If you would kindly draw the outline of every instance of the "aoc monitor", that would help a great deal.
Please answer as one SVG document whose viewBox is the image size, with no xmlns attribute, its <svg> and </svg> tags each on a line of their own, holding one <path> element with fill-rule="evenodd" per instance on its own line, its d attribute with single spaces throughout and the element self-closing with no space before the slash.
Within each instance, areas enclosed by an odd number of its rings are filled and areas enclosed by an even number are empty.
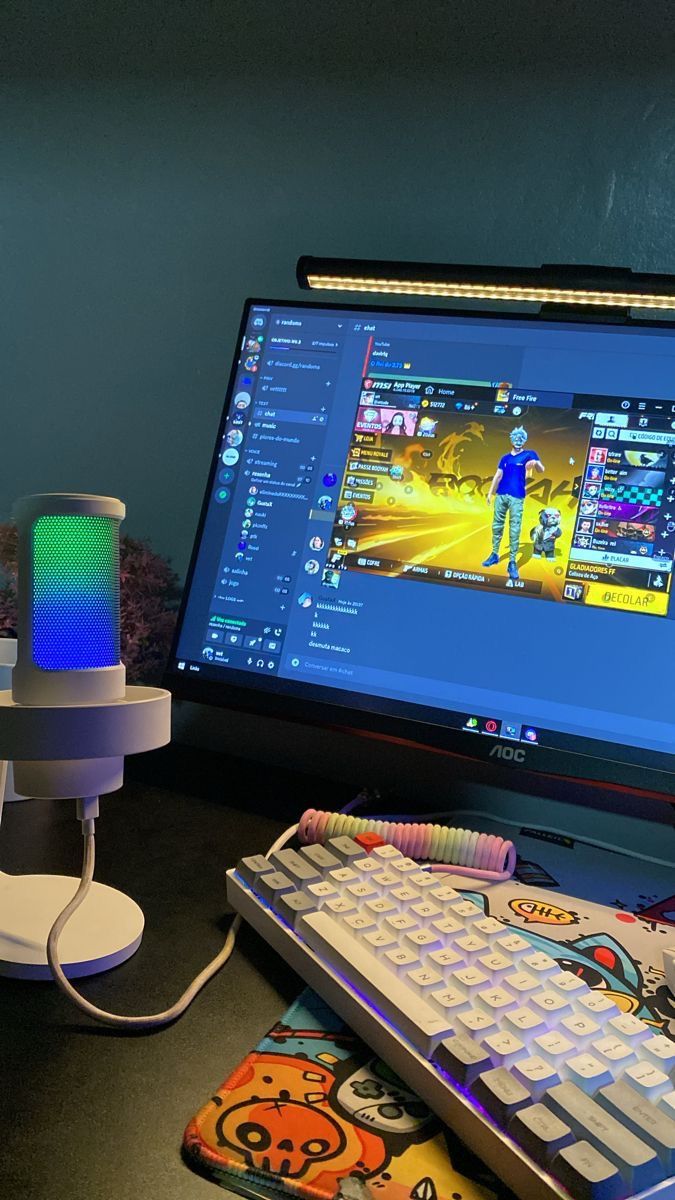
<svg viewBox="0 0 675 1200">
<path fill-rule="evenodd" d="M 672 794 L 675 790 L 675 602 L 672 585 L 675 544 L 675 329 L 662 322 L 571 319 L 334 304 L 252 300 L 245 305 L 167 675 L 168 685 L 178 697 L 396 737 L 517 768 L 609 782 Z"/>
</svg>

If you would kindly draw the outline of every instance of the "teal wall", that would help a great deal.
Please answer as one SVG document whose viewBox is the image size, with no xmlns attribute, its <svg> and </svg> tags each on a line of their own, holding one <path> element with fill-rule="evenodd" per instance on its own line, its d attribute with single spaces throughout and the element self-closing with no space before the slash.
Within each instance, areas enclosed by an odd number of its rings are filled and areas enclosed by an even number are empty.
<svg viewBox="0 0 675 1200">
<path fill-rule="evenodd" d="M 672 79 L 675 14 L 671 3 L 486 0 L 268 0 L 169 3 L 39 3 L 5 0 L 0 17 L 4 61 L 0 65 L 0 351 L 0 520 L 6 519 L 13 497 L 35 490 L 77 490 L 119 494 L 128 504 L 128 532 L 147 537 L 185 571 L 242 301 L 248 294 L 295 297 L 294 263 L 300 253 L 498 263 L 599 262 L 675 272 L 675 108 Z"/>
</svg>

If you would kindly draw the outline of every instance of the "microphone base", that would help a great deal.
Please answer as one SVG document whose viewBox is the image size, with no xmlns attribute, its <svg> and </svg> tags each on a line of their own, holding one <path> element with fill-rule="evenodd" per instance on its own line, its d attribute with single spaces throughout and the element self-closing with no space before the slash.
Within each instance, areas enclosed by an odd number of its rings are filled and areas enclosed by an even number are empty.
<svg viewBox="0 0 675 1200">
<path fill-rule="evenodd" d="M 28 875 L 12 876 L 0 872 L 0 977 L 34 980 L 48 980 L 52 978 L 46 955 L 47 938 L 54 921 L 75 893 L 79 882 L 76 878 L 56 875 Z M 136 902 L 123 893 L 106 885 L 94 882 L 83 904 L 67 924 L 59 941 L 59 957 L 66 976 L 72 979 L 97 974 L 121 964 L 133 955 L 140 945 L 144 927 L 144 914 Z"/>
</svg>

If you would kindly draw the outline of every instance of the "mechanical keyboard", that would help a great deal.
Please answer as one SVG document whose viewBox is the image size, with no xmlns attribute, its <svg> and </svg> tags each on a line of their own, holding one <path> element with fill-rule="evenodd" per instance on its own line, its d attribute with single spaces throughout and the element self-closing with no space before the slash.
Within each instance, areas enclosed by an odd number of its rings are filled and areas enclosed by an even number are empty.
<svg viewBox="0 0 675 1200">
<path fill-rule="evenodd" d="M 364 847 L 344 835 L 325 843 L 244 858 L 227 876 L 228 901 L 522 1200 L 572 1197 L 577 1200 L 675 1199 L 675 1043 L 586 984 L 499 919 L 489 916 L 447 882 L 450 876 L 425 870 L 388 844 Z"/>
</svg>

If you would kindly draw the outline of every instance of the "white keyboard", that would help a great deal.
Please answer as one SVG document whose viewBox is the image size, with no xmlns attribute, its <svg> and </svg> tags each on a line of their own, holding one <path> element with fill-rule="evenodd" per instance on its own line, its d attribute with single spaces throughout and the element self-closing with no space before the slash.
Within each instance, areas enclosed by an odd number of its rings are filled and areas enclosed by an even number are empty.
<svg viewBox="0 0 675 1200">
<path fill-rule="evenodd" d="M 675 1200 L 675 1043 L 589 987 L 500 921 L 489 916 L 447 883 L 447 875 L 428 872 L 387 844 L 366 851 L 348 837 L 336 837 L 326 844 L 244 858 L 226 878 L 229 902 L 522 1200 L 572 1197 L 576 1200 L 622 1200 L 636 1196 L 658 1200 Z"/>
</svg>

